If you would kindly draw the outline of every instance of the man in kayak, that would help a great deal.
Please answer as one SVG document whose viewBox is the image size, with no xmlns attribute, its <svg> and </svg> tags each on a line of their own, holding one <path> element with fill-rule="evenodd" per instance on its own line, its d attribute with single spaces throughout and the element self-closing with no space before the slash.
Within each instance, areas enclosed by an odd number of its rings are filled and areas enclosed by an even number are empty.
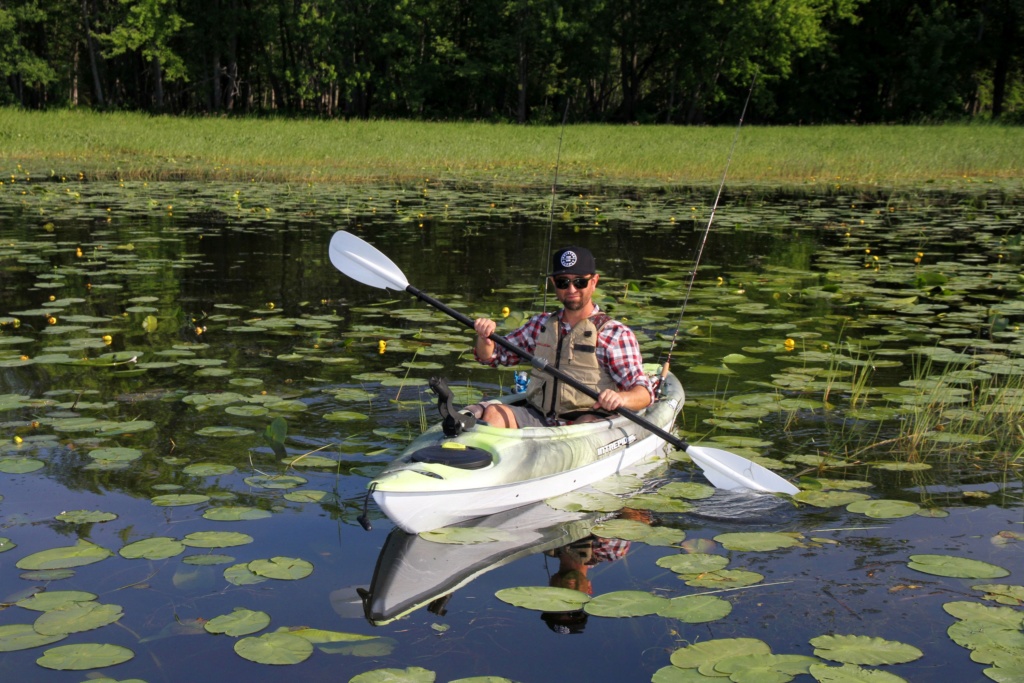
<svg viewBox="0 0 1024 683">
<path fill-rule="evenodd" d="M 642 359 L 636 337 L 628 327 L 604 314 L 592 300 L 599 281 L 595 259 L 588 249 L 572 246 L 555 252 L 550 278 L 563 310 L 553 314 L 542 313 L 534 316 L 524 325 L 506 336 L 510 342 L 591 387 L 600 394 L 597 401 L 538 369 L 533 369 L 527 391 L 527 406 L 513 406 L 497 403 L 488 403 L 481 418 L 491 426 L 513 428 L 549 426 L 600 419 L 621 407 L 636 411 L 646 408 L 653 400 L 652 383 L 642 368 Z M 478 318 L 473 325 L 477 335 L 473 353 L 480 362 L 493 366 L 519 364 L 519 356 L 493 343 L 488 337 L 496 330 L 496 322 L 487 318 Z"/>
</svg>

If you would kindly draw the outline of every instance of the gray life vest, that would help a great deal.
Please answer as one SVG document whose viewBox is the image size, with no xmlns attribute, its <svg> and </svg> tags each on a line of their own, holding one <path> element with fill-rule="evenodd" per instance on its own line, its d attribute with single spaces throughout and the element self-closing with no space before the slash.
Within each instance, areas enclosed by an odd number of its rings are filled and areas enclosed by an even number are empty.
<svg viewBox="0 0 1024 683">
<path fill-rule="evenodd" d="M 611 320 L 606 314 L 598 313 L 574 325 L 567 336 L 561 335 L 561 323 L 556 313 L 547 318 L 537 339 L 534 355 L 598 392 L 607 389 L 618 390 L 617 385 L 605 368 L 601 367 L 597 357 L 597 342 L 600 329 Z M 578 390 L 534 367 L 527 390 L 527 400 L 547 416 L 558 417 L 577 412 L 591 410 L 595 401 Z"/>
</svg>

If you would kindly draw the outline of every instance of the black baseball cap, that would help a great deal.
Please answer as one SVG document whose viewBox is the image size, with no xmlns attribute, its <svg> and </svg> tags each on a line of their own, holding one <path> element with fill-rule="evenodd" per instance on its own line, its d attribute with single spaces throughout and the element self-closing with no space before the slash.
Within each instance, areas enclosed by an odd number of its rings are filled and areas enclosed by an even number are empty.
<svg viewBox="0 0 1024 683">
<path fill-rule="evenodd" d="M 591 252 L 586 248 L 574 246 L 569 246 L 555 252 L 553 260 L 553 269 L 550 275 L 555 276 L 565 274 L 583 275 L 596 273 L 596 262 Z"/>
</svg>

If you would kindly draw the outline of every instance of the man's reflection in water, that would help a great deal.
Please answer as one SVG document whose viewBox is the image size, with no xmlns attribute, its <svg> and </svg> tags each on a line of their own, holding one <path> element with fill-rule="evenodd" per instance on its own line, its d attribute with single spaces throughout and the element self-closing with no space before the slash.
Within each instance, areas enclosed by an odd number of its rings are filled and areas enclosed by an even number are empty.
<svg viewBox="0 0 1024 683">
<path fill-rule="evenodd" d="M 593 595 L 593 587 L 588 575 L 589 570 L 602 562 L 613 562 L 625 556 L 630 548 L 630 541 L 591 535 L 572 543 L 546 552 L 549 556 L 556 557 L 559 562 L 558 570 L 551 576 L 549 582 L 550 586 L 577 590 L 589 595 Z M 588 615 L 583 609 L 569 612 L 544 612 L 541 617 L 552 631 L 561 634 L 573 634 L 582 633 L 587 621 Z M 649 525 L 652 519 L 650 511 L 625 508 L 620 511 L 615 517 L 642 522 Z"/>
</svg>

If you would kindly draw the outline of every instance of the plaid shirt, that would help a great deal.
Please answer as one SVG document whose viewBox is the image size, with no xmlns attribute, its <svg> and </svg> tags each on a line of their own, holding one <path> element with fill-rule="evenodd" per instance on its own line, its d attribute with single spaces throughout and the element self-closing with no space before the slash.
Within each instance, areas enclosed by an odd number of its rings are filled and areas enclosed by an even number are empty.
<svg viewBox="0 0 1024 683">
<path fill-rule="evenodd" d="M 610 319 L 599 331 L 596 354 L 599 364 L 606 369 L 621 391 L 626 391 L 637 386 L 644 386 L 653 398 L 653 387 L 650 379 L 644 371 L 642 358 L 636 337 L 626 324 Z M 505 336 L 509 342 L 533 355 L 542 326 L 552 314 L 542 313 L 533 316 L 525 325 Z M 497 345 L 494 352 L 489 359 L 476 358 L 481 362 L 494 367 L 520 364 L 521 360 L 519 356 Z M 563 336 L 569 334 L 572 326 L 562 321 L 562 310 L 558 314 Z M 600 310 L 595 306 L 592 316 Z"/>
</svg>

